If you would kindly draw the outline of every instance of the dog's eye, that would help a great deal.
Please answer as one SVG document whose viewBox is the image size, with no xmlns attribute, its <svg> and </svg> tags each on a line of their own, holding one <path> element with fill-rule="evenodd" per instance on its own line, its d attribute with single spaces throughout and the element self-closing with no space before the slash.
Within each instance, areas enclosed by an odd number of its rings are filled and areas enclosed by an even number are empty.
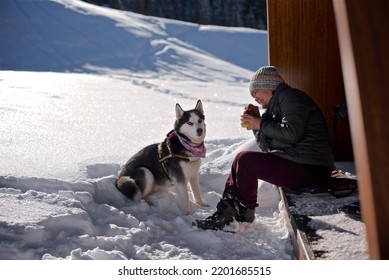
<svg viewBox="0 0 389 280">
<path fill-rule="evenodd" d="M 199 123 L 201 124 L 203 121 L 202 119 L 199 119 L 198 122 Z"/>
<path fill-rule="evenodd" d="M 187 124 L 191 126 L 195 125 L 194 124 L 193 122 L 188 121 Z"/>
</svg>

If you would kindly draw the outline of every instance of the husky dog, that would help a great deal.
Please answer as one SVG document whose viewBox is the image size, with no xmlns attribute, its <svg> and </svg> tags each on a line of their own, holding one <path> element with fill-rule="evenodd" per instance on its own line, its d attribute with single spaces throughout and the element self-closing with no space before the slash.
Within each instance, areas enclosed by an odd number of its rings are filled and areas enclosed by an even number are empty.
<svg viewBox="0 0 389 280">
<path fill-rule="evenodd" d="M 196 203 L 202 206 L 207 206 L 201 196 L 200 190 L 199 179 L 200 158 L 205 156 L 205 151 L 204 140 L 206 133 L 206 126 L 204 120 L 204 114 L 202 102 L 199 99 L 194 109 L 185 112 L 178 103 L 175 108 L 176 114 L 174 130 L 170 131 L 163 142 L 149 145 L 138 152 L 125 164 L 116 182 L 116 186 L 120 192 L 130 199 L 136 201 L 146 197 L 150 194 L 159 191 L 175 185 L 180 206 L 186 214 L 192 213 L 188 192 L 188 183 L 190 183 L 194 199 Z"/>
</svg>

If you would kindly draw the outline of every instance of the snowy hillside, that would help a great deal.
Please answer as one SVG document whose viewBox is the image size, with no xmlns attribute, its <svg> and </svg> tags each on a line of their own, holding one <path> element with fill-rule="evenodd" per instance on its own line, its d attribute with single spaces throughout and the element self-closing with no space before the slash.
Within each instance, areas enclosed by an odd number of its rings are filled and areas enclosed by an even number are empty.
<svg viewBox="0 0 389 280">
<path fill-rule="evenodd" d="M 240 77 L 238 66 L 255 71 L 259 64 L 267 64 L 267 37 L 266 32 L 242 28 L 227 28 L 212 26 L 205 26 L 177 21 L 144 16 L 133 13 L 127 13 L 91 5 L 81 1 L 65 0 L 2 0 L 0 14 L 1 20 L 1 69 L 32 71 L 81 72 L 99 73 L 129 71 L 133 73 L 141 71 L 160 76 L 163 74 L 185 76 L 207 80 L 211 77 L 220 75 L 219 70 L 223 69 L 222 73 Z"/>
<path fill-rule="evenodd" d="M 206 26 L 150 17 L 93 6 L 80 1 L 63 0 L 59 1 L 0 1 L 2 38 L 1 44 L 0 101 L 1 157 L 0 180 L 0 233 L 2 242 L 1 259 L 50 259 L 55 258 L 92 259 L 291 259 L 293 253 L 278 205 L 278 193 L 274 187 L 265 184 L 260 188 L 262 207 L 258 208 L 258 220 L 241 234 L 203 231 L 192 227 L 192 220 L 205 217 L 214 211 L 235 153 L 241 149 L 256 148 L 250 132 L 240 129 L 239 117 L 245 105 L 251 101 L 247 88 L 248 79 L 256 68 L 267 64 L 267 33 L 249 29 Z M 201 181 L 203 194 L 211 206 L 206 208 L 197 207 L 194 215 L 186 216 L 178 210 L 174 189 L 168 193 L 158 193 L 139 203 L 130 203 L 114 188 L 114 180 L 123 163 L 140 148 L 151 143 L 162 141 L 174 123 L 174 107 L 177 102 L 185 109 L 193 108 L 198 98 L 204 102 L 207 126 L 207 157 L 201 166 Z"/>
<path fill-rule="evenodd" d="M 251 29 L 205 26 L 151 17 L 94 6 L 78 0 L 0 0 L 0 223 L 0 259 L 228 259 L 294 259 L 294 253 L 284 221 L 277 188 L 269 184 L 259 182 L 258 201 L 260 206 L 256 209 L 256 221 L 251 225 L 244 225 L 238 234 L 202 230 L 192 227 L 192 220 L 206 217 L 214 212 L 235 154 L 241 150 L 257 149 L 251 133 L 240 127 L 239 118 L 246 104 L 252 102 L 247 86 L 253 71 L 267 63 L 267 33 Z M 172 129 L 175 116 L 174 107 L 177 102 L 185 109 L 192 109 L 199 98 L 203 101 L 207 127 L 207 157 L 203 160 L 200 172 L 202 192 L 210 207 L 196 207 L 193 215 L 184 215 L 178 208 L 175 192 L 158 193 L 139 203 L 128 202 L 114 187 L 114 181 L 123 164 L 137 151 L 146 145 L 164 140 L 166 133 Z"/>
</svg>

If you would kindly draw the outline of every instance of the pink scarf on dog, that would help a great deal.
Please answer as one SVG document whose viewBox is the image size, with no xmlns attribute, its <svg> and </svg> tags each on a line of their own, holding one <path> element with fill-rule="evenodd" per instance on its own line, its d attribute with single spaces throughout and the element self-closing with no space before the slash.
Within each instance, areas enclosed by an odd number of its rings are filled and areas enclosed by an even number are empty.
<svg viewBox="0 0 389 280">
<path fill-rule="evenodd" d="M 200 144 L 194 144 L 191 142 L 182 137 L 174 130 L 168 137 L 167 139 L 170 140 L 172 137 L 177 136 L 180 142 L 184 147 L 187 150 L 192 153 L 194 157 L 198 157 L 205 158 L 206 153 L 206 149 L 204 143 L 204 142 Z"/>
</svg>

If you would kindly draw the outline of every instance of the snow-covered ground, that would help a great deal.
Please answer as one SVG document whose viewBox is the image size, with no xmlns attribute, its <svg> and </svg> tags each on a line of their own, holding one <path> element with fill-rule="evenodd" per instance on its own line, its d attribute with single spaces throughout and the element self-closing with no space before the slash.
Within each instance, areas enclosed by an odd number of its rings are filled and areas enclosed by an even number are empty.
<svg viewBox="0 0 389 280">
<path fill-rule="evenodd" d="M 212 214 L 221 195 L 234 155 L 241 150 L 257 149 L 251 133 L 240 127 L 239 118 L 245 105 L 253 101 L 248 92 L 248 81 L 254 71 L 267 63 L 267 33 L 253 29 L 206 26 L 146 16 L 94 6 L 77 0 L 0 0 L 0 191 L 0 259 L 206 259 L 294 259 L 294 253 L 284 221 L 284 213 L 277 188 L 267 183 L 259 182 L 256 222 L 243 226 L 238 234 L 200 230 L 192 226 L 192 221 Z M 164 140 L 166 133 L 172 129 L 175 117 L 174 108 L 177 102 L 185 109 L 192 109 L 200 98 L 204 105 L 207 127 L 207 157 L 203 160 L 200 172 L 202 192 L 210 207 L 196 207 L 193 215 L 183 215 L 179 209 L 174 191 L 154 194 L 146 200 L 136 203 L 128 201 L 114 188 L 114 181 L 123 164 L 143 146 Z"/>
</svg>

